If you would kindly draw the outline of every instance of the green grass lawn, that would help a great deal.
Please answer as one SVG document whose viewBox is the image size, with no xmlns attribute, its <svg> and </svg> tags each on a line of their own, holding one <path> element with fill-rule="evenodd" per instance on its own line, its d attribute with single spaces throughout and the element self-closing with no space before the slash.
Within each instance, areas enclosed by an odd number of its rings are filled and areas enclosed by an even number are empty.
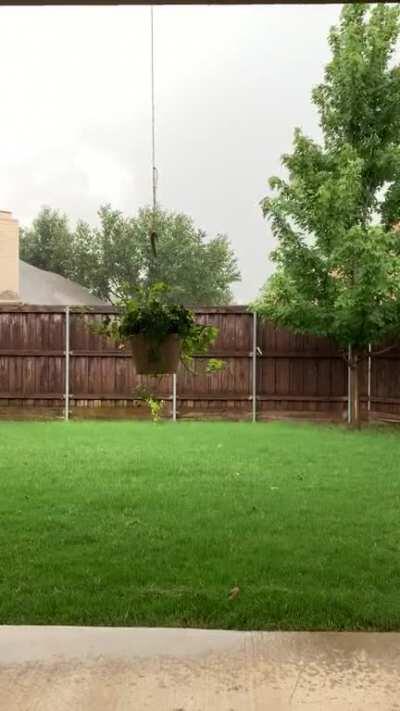
<svg viewBox="0 0 400 711">
<path fill-rule="evenodd" d="M 393 430 L 348 431 L 334 426 L 279 423 L 199 423 L 97 422 L 93 423 L 4 423 L 0 425 L 0 623 L 179 626 L 255 629 L 400 629 L 400 432 Z M 228 592 L 239 585 L 241 594 L 229 600 Z"/>
</svg>

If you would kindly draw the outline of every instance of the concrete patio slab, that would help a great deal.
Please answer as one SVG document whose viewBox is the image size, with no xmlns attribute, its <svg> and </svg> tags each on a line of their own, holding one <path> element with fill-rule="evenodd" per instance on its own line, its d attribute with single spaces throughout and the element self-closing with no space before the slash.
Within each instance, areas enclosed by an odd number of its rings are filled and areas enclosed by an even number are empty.
<svg viewBox="0 0 400 711">
<path fill-rule="evenodd" d="M 201 630 L 34 627 L 0 627 L 0 709 L 6 711 L 326 711 L 400 711 L 400 634 L 350 633 L 249 633 Z"/>
</svg>

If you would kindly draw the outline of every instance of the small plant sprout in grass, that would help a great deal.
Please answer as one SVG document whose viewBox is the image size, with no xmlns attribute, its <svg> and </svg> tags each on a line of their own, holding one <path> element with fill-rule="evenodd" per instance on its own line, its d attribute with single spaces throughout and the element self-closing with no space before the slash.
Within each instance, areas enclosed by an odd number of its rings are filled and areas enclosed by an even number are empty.
<svg viewBox="0 0 400 711">
<path fill-rule="evenodd" d="M 160 422 L 163 412 L 165 405 L 165 401 L 152 394 L 150 390 L 144 385 L 141 385 L 136 388 L 135 393 L 135 397 L 144 402 L 147 406 L 151 415 L 153 422 L 156 423 Z"/>
<path fill-rule="evenodd" d="M 155 399 L 149 395 L 145 400 L 145 401 L 148 406 L 150 410 L 151 416 L 154 423 L 158 423 L 160 420 L 165 403 L 164 400 Z"/>
</svg>

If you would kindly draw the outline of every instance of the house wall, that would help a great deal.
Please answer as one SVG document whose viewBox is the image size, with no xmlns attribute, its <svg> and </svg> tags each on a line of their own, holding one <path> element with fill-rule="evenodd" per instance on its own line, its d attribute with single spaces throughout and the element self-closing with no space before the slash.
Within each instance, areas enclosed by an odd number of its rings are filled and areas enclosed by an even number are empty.
<svg viewBox="0 0 400 711">
<path fill-rule="evenodd" d="M 19 301 L 20 282 L 19 275 L 19 227 L 17 222 L 9 211 L 0 210 L 0 302 L 14 302 Z"/>
</svg>

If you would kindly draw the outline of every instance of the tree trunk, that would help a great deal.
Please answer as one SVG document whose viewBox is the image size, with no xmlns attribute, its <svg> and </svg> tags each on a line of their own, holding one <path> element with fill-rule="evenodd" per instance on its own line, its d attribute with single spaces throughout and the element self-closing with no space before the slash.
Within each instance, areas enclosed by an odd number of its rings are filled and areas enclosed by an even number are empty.
<svg viewBox="0 0 400 711">
<path fill-rule="evenodd" d="M 352 427 L 359 428 L 361 423 L 360 402 L 359 380 L 360 360 L 359 354 L 352 352 L 350 359 L 350 393 L 349 391 L 350 399 L 350 423 Z"/>
</svg>

